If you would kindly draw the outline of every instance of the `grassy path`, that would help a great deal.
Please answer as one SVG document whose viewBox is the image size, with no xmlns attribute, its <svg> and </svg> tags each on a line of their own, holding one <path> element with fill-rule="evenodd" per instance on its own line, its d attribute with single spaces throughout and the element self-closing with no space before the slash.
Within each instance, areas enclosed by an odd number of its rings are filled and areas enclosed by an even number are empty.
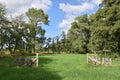
<svg viewBox="0 0 120 80">
<path fill-rule="evenodd" d="M 0 64 L 2 64 L 3 63 L 7 65 L 0 65 L 0 80 L 120 80 L 120 67 L 115 66 L 113 67 L 107 67 L 103 66 L 97 67 L 91 67 L 86 65 L 86 55 L 72 54 L 73 55 L 63 54 L 57 54 L 53 55 L 49 55 L 39 56 L 39 67 L 37 68 L 24 67 L 20 67 L 9 65 L 6 64 L 10 63 L 12 64 L 13 59 L 11 58 L 6 58 L 0 59 Z"/>
</svg>

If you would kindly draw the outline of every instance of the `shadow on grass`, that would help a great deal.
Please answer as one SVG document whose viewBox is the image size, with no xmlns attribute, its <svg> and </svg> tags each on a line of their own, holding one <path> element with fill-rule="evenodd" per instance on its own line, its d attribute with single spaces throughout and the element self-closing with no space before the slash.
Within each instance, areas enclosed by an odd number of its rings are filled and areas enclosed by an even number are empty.
<svg viewBox="0 0 120 80">
<path fill-rule="evenodd" d="M 15 79 L 20 80 L 62 80 L 62 77 L 59 76 L 56 71 L 49 70 L 49 69 L 44 67 L 44 65 L 49 63 L 53 61 L 53 60 L 50 59 L 45 57 L 40 57 L 39 60 L 39 64 L 40 66 L 38 68 L 26 67 L 12 66 L 14 65 L 10 66 L 11 65 L 7 66 L 3 66 L 5 65 L 0 66 L 0 79 L 3 80 L 17 80 Z M 0 63 L 4 62 L 9 63 L 10 61 L 10 64 L 12 60 L 13 62 L 13 58 L 9 59 L 2 59 L 4 60 L 1 59 Z"/>
<path fill-rule="evenodd" d="M 39 65 L 42 66 L 49 63 L 53 61 L 52 59 L 44 57 L 39 57 Z"/>
</svg>

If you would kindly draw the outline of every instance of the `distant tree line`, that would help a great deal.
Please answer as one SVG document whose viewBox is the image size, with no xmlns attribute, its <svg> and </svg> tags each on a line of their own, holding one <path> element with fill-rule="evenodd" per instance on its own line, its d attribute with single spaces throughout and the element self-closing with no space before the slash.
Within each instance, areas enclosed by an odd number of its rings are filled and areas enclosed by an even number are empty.
<svg viewBox="0 0 120 80">
<path fill-rule="evenodd" d="M 82 15 L 75 18 L 74 22 L 71 23 L 71 27 L 66 35 L 65 31 L 64 33 L 63 31 L 60 36 L 57 36 L 53 38 L 47 37 L 49 38 L 44 38 L 45 30 L 42 29 L 41 24 L 46 24 L 47 26 L 49 22 L 48 17 L 48 15 L 43 12 L 44 11 L 40 9 L 30 8 L 26 13 L 27 18 L 28 16 L 29 23 L 26 23 L 23 16 L 17 16 L 16 18 L 12 18 L 10 19 L 6 18 L 6 11 L 5 7 L 1 4 L 0 5 L 0 52 L 1 52 L 5 49 L 9 50 L 11 54 L 19 52 L 21 53 L 28 52 L 26 53 L 31 53 L 39 51 L 47 51 L 48 53 L 52 52 L 53 53 L 88 53 L 94 51 L 98 51 L 109 50 L 113 53 L 117 53 L 120 54 L 120 0 L 103 0 L 101 4 L 100 3 L 99 8 L 97 12 L 88 16 L 87 14 Z"/>
<path fill-rule="evenodd" d="M 70 42 L 67 37 L 67 34 L 63 31 L 61 34 L 61 35 L 53 37 L 54 38 L 50 38 L 50 37 L 45 40 L 45 45 L 47 45 L 43 48 L 47 51 L 49 52 L 47 53 L 65 53 L 69 52 L 71 47 L 69 46 L 71 46 L 70 43 Z"/>
</svg>

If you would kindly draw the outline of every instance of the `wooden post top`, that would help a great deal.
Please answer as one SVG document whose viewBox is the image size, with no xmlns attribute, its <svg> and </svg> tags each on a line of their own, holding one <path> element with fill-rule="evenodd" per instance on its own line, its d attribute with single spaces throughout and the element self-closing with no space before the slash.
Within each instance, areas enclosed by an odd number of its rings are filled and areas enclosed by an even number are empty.
<svg viewBox="0 0 120 80">
<path fill-rule="evenodd" d="M 38 58 L 38 53 L 36 53 L 36 58 Z"/>
</svg>

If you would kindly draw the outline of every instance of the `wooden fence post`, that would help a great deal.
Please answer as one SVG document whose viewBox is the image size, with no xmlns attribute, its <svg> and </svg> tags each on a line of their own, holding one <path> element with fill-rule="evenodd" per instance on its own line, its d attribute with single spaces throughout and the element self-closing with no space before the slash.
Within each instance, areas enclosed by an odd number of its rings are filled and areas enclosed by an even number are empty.
<svg viewBox="0 0 120 80">
<path fill-rule="evenodd" d="M 87 54 L 87 65 L 88 63 L 88 52 Z"/>
<path fill-rule="evenodd" d="M 104 58 L 102 58 L 102 64 L 104 64 Z"/>
<path fill-rule="evenodd" d="M 112 59 L 110 57 L 109 61 L 109 65 L 112 65 Z"/>
<path fill-rule="evenodd" d="M 36 53 L 36 67 L 38 67 L 38 53 Z"/>
</svg>

